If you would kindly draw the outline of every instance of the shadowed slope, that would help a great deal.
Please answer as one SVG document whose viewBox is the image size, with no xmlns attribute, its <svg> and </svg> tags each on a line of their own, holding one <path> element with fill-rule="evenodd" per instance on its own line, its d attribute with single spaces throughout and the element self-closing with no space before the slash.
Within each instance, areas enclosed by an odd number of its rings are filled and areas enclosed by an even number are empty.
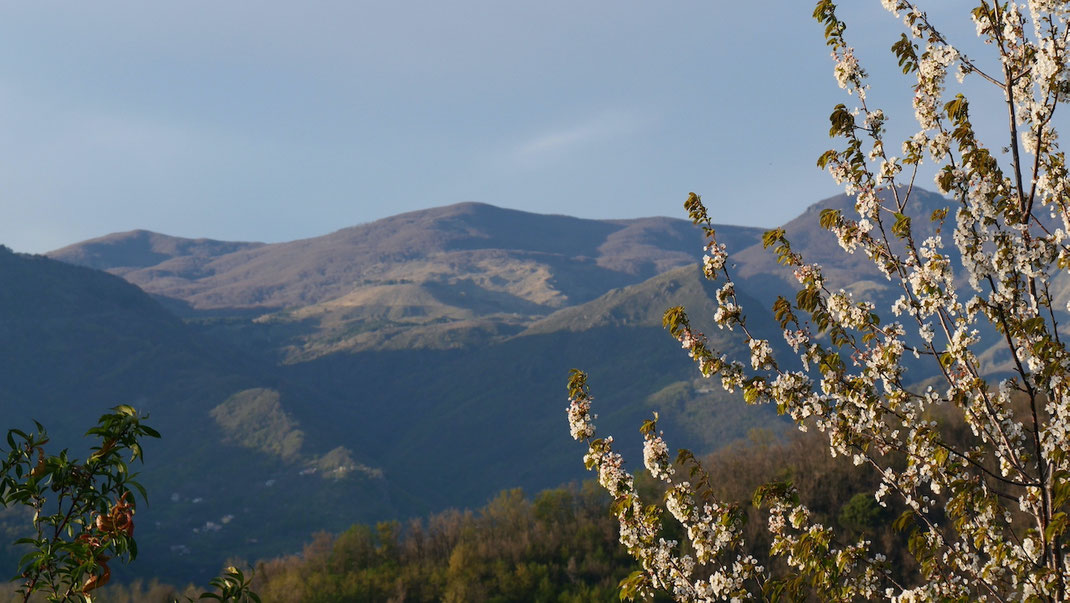
<svg viewBox="0 0 1070 603">
<path fill-rule="evenodd" d="M 150 415 L 148 423 L 161 432 L 164 438 L 145 442 L 145 465 L 139 468 L 141 481 L 151 493 L 151 505 L 138 505 L 140 557 L 135 571 L 187 580 L 205 580 L 216 572 L 227 556 L 254 549 L 246 541 L 271 520 L 271 538 L 264 538 L 259 548 L 284 552 L 322 524 L 319 518 L 288 510 L 289 500 L 264 495 L 248 496 L 270 479 L 283 488 L 299 488 L 310 497 L 321 499 L 342 527 L 351 519 L 382 517 L 390 508 L 387 482 L 354 470 L 349 480 L 328 480 L 299 474 L 306 462 L 323 471 L 339 469 L 328 462 L 346 452 L 356 470 L 367 456 L 359 444 L 331 453 L 338 443 L 320 438 L 284 443 L 286 455 L 247 446 L 248 435 L 227 428 L 210 413 L 240 392 L 268 384 L 278 389 L 274 406 L 222 407 L 232 415 L 240 410 L 247 425 L 269 424 L 291 404 L 322 405 L 322 401 L 305 387 L 279 381 L 269 366 L 259 366 L 217 342 L 204 339 L 138 288 L 113 275 L 37 256 L 16 254 L 0 246 L 0 382 L 0 414 L 5 420 L 4 428 L 31 428 L 33 418 L 46 425 L 55 450 L 69 448 L 73 457 L 83 457 L 89 441 L 82 435 L 108 407 L 127 403 Z M 7 542 L 0 549 L 0 560 L 10 561 L 25 552 Z M 0 515 L 0 533 L 8 533 L 10 519 L 24 530 L 26 523 L 16 516 Z M 229 514 L 226 528 L 194 531 Z"/>
</svg>

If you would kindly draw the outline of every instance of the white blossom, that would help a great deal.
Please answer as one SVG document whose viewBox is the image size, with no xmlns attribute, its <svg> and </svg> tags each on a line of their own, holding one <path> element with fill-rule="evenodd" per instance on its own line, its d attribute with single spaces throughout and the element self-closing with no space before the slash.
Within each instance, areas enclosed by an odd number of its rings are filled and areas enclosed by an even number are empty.
<svg viewBox="0 0 1070 603">
<path fill-rule="evenodd" d="M 822 432 L 832 455 L 878 471 L 877 504 L 906 506 L 913 527 L 912 548 L 922 560 L 917 574 L 902 584 L 891 579 L 884 556 L 869 553 L 873 542 L 836 540 L 833 527 L 817 523 L 791 487 L 769 491 L 765 524 L 773 555 L 814 587 L 814 599 L 913 601 L 956 600 L 1065 600 L 1070 578 L 1065 526 L 1065 476 L 1070 474 L 1070 357 L 1065 344 L 1070 270 L 1070 176 L 1056 130 L 1070 84 L 1070 3 L 1052 0 L 983 4 L 970 14 L 977 34 L 995 56 L 980 62 L 954 48 L 913 0 L 880 0 L 885 9 L 901 19 L 909 48 L 900 46 L 913 77 L 911 106 L 919 128 L 899 144 L 885 139 L 892 128 L 885 111 L 870 105 L 866 73 L 828 3 L 820 3 L 837 84 L 858 99 L 856 109 L 837 108 L 833 127 L 843 145 L 821 158 L 830 175 L 855 202 L 852 216 L 834 214 L 826 224 L 845 253 L 863 252 L 895 292 L 881 308 L 859 288 L 833 281 L 836 274 L 794 252 L 783 257 L 803 293 L 779 308 L 786 360 L 749 323 L 726 265 L 728 249 L 710 236 L 702 263 L 706 277 L 724 280 L 716 294 L 715 324 L 746 341 L 750 359 L 729 359 L 684 319 L 670 328 L 705 377 L 717 376 L 727 391 L 743 390 L 748 403 L 772 403 L 801 430 Z M 740 513 L 679 476 L 662 433 L 644 428 L 644 465 L 666 488 L 665 509 L 682 527 L 682 543 L 660 538 L 660 515 L 642 503 L 611 439 L 596 440 L 589 395 L 572 398 L 567 415 L 573 438 L 589 441 L 585 461 L 615 500 L 621 539 L 654 586 L 685 602 L 760 597 L 769 572 L 739 550 L 742 535 Z M 979 137 L 981 113 L 947 81 L 952 68 L 959 82 L 976 77 L 992 82 L 1014 130 L 990 148 Z M 930 162 L 940 191 L 950 196 L 947 214 L 917 216 L 916 168 Z M 961 435 L 948 437 L 949 427 L 934 420 L 951 414 Z M 907 370 L 906 352 L 927 368 Z M 886 149 L 902 149 L 902 157 L 888 156 Z"/>
</svg>

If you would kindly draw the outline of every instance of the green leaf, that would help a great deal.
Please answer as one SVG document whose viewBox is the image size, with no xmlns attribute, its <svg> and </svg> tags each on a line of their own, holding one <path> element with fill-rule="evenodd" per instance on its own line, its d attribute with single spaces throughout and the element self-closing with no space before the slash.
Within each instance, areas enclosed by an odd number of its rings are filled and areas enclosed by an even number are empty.
<svg viewBox="0 0 1070 603">
<path fill-rule="evenodd" d="M 137 415 L 137 411 L 132 407 L 128 405 L 119 405 L 112 408 L 112 409 L 116 414 L 124 416 L 134 417 Z"/>
<path fill-rule="evenodd" d="M 842 217 L 840 210 L 832 208 L 826 208 L 821 211 L 819 221 L 821 227 L 827 230 L 841 223 Z"/>
<path fill-rule="evenodd" d="M 1051 520 L 1046 527 L 1044 533 L 1046 542 L 1052 542 L 1059 536 L 1065 532 L 1068 519 L 1066 512 L 1058 512 L 1053 515 Z"/>
<path fill-rule="evenodd" d="M 657 416 L 653 419 L 644 420 L 639 429 L 640 433 L 644 435 L 652 434 L 656 432 Z"/>
<path fill-rule="evenodd" d="M 917 46 L 904 34 L 902 34 L 900 40 L 891 45 L 891 49 L 898 59 L 898 63 L 905 75 L 917 69 L 918 59 L 916 52 Z"/>
<path fill-rule="evenodd" d="M 941 466 L 945 465 L 949 457 L 949 453 L 947 449 L 942 447 L 938 447 L 933 454 L 934 459 L 937 465 Z"/>
<path fill-rule="evenodd" d="M 817 166 L 821 169 L 825 169 L 829 163 L 837 158 L 839 154 L 834 150 L 828 150 L 819 157 L 817 161 Z"/>
<path fill-rule="evenodd" d="M 895 531 L 901 532 L 913 524 L 914 516 L 914 512 L 911 510 L 906 510 L 893 522 L 892 526 Z"/>
<path fill-rule="evenodd" d="M 854 133 L 855 125 L 855 117 L 847 108 L 844 104 L 839 104 L 834 109 L 829 118 L 831 126 L 829 132 L 829 137 L 834 137 L 838 135 L 849 135 Z"/>
<path fill-rule="evenodd" d="M 907 216 L 901 213 L 896 212 L 894 215 L 896 220 L 892 228 L 893 234 L 900 238 L 906 238 L 910 236 L 911 232 L 911 219 Z"/>
<path fill-rule="evenodd" d="M 777 229 L 772 229 L 765 232 L 762 237 L 762 243 L 764 248 L 768 248 L 776 243 L 782 241 L 785 232 L 783 228 L 775 228 Z"/>
<path fill-rule="evenodd" d="M 968 102 L 962 94 L 957 94 L 955 99 L 945 104 L 944 108 L 946 113 L 949 118 L 956 122 L 968 115 Z"/>
</svg>

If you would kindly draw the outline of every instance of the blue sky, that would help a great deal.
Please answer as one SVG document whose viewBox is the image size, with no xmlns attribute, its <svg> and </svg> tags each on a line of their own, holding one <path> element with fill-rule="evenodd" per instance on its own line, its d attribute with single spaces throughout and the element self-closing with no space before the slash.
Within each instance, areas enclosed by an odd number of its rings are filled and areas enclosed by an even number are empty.
<svg viewBox="0 0 1070 603">
<path fill-rule="evenodd" d="M 314 236 L 397 213 L 469 200 L 537 212 L 605 218 L 663 215 L 683 217 L 682 202 L 690 190 L 701 193 L 721 223 L 773 226 L 791 219 L 810 203 L 839 191 L 814 161 L 829 146 L 826 117 L 835 103 L 853 101 L 836 87 L 820 26 L 810 18 L 813 3 L 787 0 L 761 2 L 615 0 L 504 2 L 500 0 L 408 1 L 188 1 L 168 3 L 100 0 L 90 3 L 5 3 L 0 9 L 0 241 L 18 251 L 41 252 L 110 232 L 144 228 L 179 236 L 274 242 Z M 909 109 L 909 81 L 897 73 L 887 48 L 898 36 L 897 21 L 875 1 L 849 1 L 841 10 L 874 78 L 873 99 Z M 910 111 L 888 112 L 904 123 Z"/>
</svg>

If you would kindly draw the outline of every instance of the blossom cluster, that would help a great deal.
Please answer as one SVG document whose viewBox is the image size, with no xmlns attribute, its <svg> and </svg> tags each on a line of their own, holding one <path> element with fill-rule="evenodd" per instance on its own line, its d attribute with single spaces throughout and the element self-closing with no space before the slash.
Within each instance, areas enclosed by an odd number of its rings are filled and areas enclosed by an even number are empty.
<svg viewBox="0 0 1070 603">
<path fill-rule="evenodd" d="M 717 243 L 712 239 L 704 249 L 705 253 L 703 257 L 703 269 L 706 276 L 711 279 L 715 279 L 718 272 L 724 268 L 727 257 L 727 245 Z"/>
<path fill-rule="evenodd" d="M 959 51 L 912 0 L 880 0 L 903 23 L 906 32 L 893 47 L 902 68 L 914 77 L 912 107 L 918 129 L 895 147 L 885 141 L 887 114 L 869 103 L 867 77 L 830 0 L 818 0 L 815 16 L 824 23 L 836 82 L 857 98 L 857 108 L 836 107 L 832 131 L 845 144 L 824 154 L 819 162 L 855 201 L 853 211 L 823 213 L 821 220 L 847 254 L 861 252 L 888 283 L 882 294 L 867 300 L 866 291 L 841 282 L 791 249 L 781 229 L 766 235 L 801 289 L 773 306 L 785 341 L 782 347 L 751 332 L 727 265 L 727 248 L 712 239 L 713 225 L 696 195 L 688 201 L 692 217 L 710 236 L 702 263 L 706 277 L 720 281 L 713 322 L 745 342 L 750 362 L 731 360 L 691 325 L 681 307 L 666 313 L 665 323 L 706 377 L 717 377 L 728 392 L 741 390 L 747 403 L 772 403 L 802 430 L 815 429 L 827 436 L 829 452 L 874 469 L 882 482 L 874 497 L 883 506 L 893 497 L 907 510 L 903 521 L 914 527 L 910 548 L 918 558 L 918 572 L 907 585 L 896 582 L 869 541 L 838 545 L 833 528 L 815 522 L 789 486 L 767 489 L 770 554 L 781 557 L 793 576 L 806 579 L 817 599 L 966 600 L 1068 600 L 1070 594 L 1070 353 L 1064 344 L 1070 260 L 1070 169 L 1058 145 L 1055 110 L 1070 100 L 1070 4 L 1049 0 L 982 2 L 970 13 L 978 35 L 999 58 L 991 66 Z M 661 512 L 641 504 L 610 438 L 595 441 L 589 395 L 574 388 L 568 416 L 573 437 L 590 442 L 586 462 L 616 499 L 623 541 L 644 567 L 646 587 L 666 590 L 681 600 L 716 600 L 756 595 L 773 577 L 740 550 L 738 516 L 732 507 L 700 496 L 697 484 L 680 479 L 655 420 L 643 428 L 645 469 L 667 486 L 665 508 L 685 529 L 684 544 L 656 538 Z M 968 97 L 948 92 L 951 71 L 960 78 L 977 78 L 995 87 L 1008 110 L 1008 138 L 988 147 L 981 141 Z M 938 189 L 949 197 L 948 207 L 922 216 L 913 184 L 924 162 L 934 162 Z M 888 155 L 886 148 L 902 149 L 901 157 Z M 698 567 L 714 570 L 697 580 Z M 947 434 L 963 427 L 960 440 Z"/>
<path fill-rule="evenodd" d="M 644 463 L 653 476 L 667 484 L 666 507 L 675 519 L 684 526 L 692 554 L 683 553 L 678 542 L 661 537 L 661 516 L 657 507 L 644 505 L 635 489 L 633 476 L 624 469 L 622 457 L 612 450 L 612 437 L 596 440 L 581 435 L 592 422 L 585 374 L 574 372 L 570 384 L 570 401 L 568 415 L 574 439 L 588 442 L 588 451 L 584 458 L 587 468 L 598 473 L 599 482 L 614 499 L 613 507 L 620 525 L 620 541 L 639 562 L 643 570 L 641 582 L 635 594 L 650 595 L 654 589 L 667 590 L 682 600 L 695 601 L 719 601 L 744 597 L 747 593 L 745 582 L 750 580 L 759 585 L 765 570 L 751 556 L 737 553 L 743 520 L 734 508 L 713 503 L 698 504 L 691 493 L 691 484 L 685 481 L 674 484 L 675 469 L 669 457 L 667 446 L 660 435 L 655 435 L 657 416 L 645 428 Z M 696 575 L 698 569 L 708 567 L 714 568 L 705 578 Z"/>
</svg>

